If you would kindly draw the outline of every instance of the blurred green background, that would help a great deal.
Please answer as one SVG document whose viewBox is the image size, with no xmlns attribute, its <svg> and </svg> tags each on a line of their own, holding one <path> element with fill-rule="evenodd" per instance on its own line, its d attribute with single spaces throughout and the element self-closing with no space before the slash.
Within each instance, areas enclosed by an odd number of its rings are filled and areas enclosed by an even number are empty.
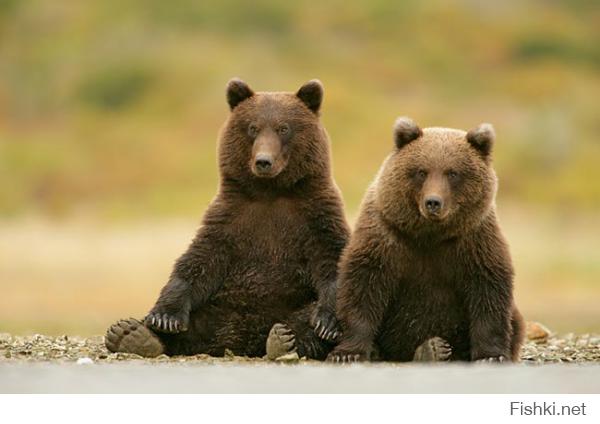
<svg viewBox="0 0 600 424">
<path fill-rule="evenodd" d="M 180 1 L 140 0 L 70 1 L 4 0 L 0 2 L 0 290 L 0 332 L 100 333 L 111 321 L 125 315 L 141 316 L 148 310 L 169 273 L 173 261 L 184 250 L 217 186 L 216 136 L 228 113 L 223 90 L 228 78 L 238 75 L 258 91 L 292 91 L 311 78 L 320 78 L 326 88 L 322 119 L 332 139 L 335 177 L 344 195 L 348 216 L 352 221 L 363 193 L 392 145 L 391 126 L 397 115 L 409 115 L 423 126 L 445 126 L 468 129 L 482 122 L 494 123 L 498 136 L 494 160 L 500 180 L 498 203 L 501 221 L 511 245 L 517 270 L 517 299 L 527 319 L 541 320 L 557 331 L 600 331 L 600 142 L 600 7 L 596 1 L 389 1 Z"/>
</svg>

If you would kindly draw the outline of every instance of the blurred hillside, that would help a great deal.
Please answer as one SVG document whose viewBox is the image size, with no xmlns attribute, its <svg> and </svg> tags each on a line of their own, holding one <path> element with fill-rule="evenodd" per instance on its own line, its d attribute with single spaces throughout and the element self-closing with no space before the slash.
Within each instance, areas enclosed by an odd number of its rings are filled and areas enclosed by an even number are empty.
<svg viewBox="0 0 600 424">
<path fill-rule="evenodd" d="M 335 175 L 351 210 L 355 210 L 365 188 L 391 146 L 390 128 L 395 117 L 404 113 L 425 126 L 448 126 L 468 129 L 483 121 L 493 122 L 499 135 L 496 159 L 503 198 L 574 208 L 600 207 L 600 146 L 597 135 L 600 130 L 600 7 L 589 1 L 521 1 L 515 2 L 437 1 L 276 2 L 112 0 L 90 2 L 14 0 L 0 2 L 0 215 L 12 216 L 31 211 L 61 217 L 82 211 L 102 216 L 177 215 L 198 216 L 215 192 L 217 177 L 215 150 L 217 132 L 227 115 L 223 86 L 232 75 L 242 77 L 256 90 L 295 90 L 307 79 L 318 77 L 325 83 L 326 95 L 322 118 L 333 140 Z"/>
<path fill-rule="evenodd" d="M 600 327 L 600 165 L 600 5 L 590 0 L 528 0 L 503 2 L 390 0 L 326 1 L 201 1 L 123 0 L 85 1 L 0 0 L 0 291 L 0 331 L 98 334 L 116 317 L 145 314 L 167 277 L 174 259 L 185 249 L 199 219 L 217 188 L 216 138 L 228 113 L 223 90 L 228 79 L 238 75 L 258 91 L 292 91 L 311 78 L 320 78 L 326 87 L 322 119 L 332 139 L 335 177 L 345 197 L 349 216 L 353 218 L 363 193 L 392 145 L 391 126 L 397 115 L 409 115 L 423 126 L 446 126 L 468 129 L 482 122 L 494 123 L 498 136 L 494 159 L 500 180 L 500 216 L 514 254 L 517 271 L 517 301 L 528 319 L 540 319 L 558 331 L 597 331 Z"/>
</svg>

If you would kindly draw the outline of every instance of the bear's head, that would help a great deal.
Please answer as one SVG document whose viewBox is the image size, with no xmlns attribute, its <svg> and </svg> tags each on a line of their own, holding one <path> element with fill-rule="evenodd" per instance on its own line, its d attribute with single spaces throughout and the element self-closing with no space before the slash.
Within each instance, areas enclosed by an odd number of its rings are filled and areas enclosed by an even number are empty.
<svg viewBox="0 0 600 424">
<path fill-rule="evenodd" d="M 403 232 L 419 237 L 428 236 L 438 239 L 451 238 L 479 224 L 493 208 L 497 185 L 497 179 L 491 164 L 492 148 L 495 136 L 491 124 L 483 124 L 467 132 L 448 128 L 419 128 L 410 118 L 398 118 L 394 127 L 395 148 L 385 161 L 375 184 L 375 202 L 385 220 Z"/>
<path fill-rule="evenodd" d="M 326 133 L 319 120 L 319 112 L 323 96 L 323 88 L 319 80 L 312 80 L 303 85 L 297 92 L 255 92 L 245 83 L 238 79 L 232 79 L 226 87 L 227 99 L 231 112 L 230 116 L 223 128 L 219 147 L 219 165 L 223 180 L 245 188 L 263 190 L 267 188 L 288 189 L 307 179 L 328 176 L 330 172 L 329 141 Z"/>
</svg>

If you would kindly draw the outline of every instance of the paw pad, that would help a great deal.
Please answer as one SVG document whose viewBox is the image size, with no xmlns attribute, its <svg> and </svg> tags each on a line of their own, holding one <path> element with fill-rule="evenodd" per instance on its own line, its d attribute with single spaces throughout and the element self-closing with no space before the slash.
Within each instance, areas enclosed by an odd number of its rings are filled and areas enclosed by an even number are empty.
<svg viewBox="0 0 600 424">
<path fill-rule="evenodd" d="M 268 336 L 266 344 L 267 358 L 271 360 L 275 360 L 280 357 L 296 352 L 295 336 L 291 329 L 287 325 L 283 324 L 277 323 L 272 328 Z"/>
<path fill-rule="evenodd" d="M 105 336 L 105 344 L 108 350 L 112 352 L 116 352 L 131 353 L 146 357 L 155 357 L 165 352 L 164 348 L 160 340 L 151 330 L 144 326 L 137 320 L 130 318 L 131 319 L 121 320 L 109 328 Z"/>
<path fill-rule="evenodd" d="M 435 337 L 427 340 L 417 348 L 414 357 L 414 361 L 421 362 L 435 362 L 448 361 L 452 354 L 452 350 L 449 344 L 443 339 L 439 337 Z"/>
</svg>

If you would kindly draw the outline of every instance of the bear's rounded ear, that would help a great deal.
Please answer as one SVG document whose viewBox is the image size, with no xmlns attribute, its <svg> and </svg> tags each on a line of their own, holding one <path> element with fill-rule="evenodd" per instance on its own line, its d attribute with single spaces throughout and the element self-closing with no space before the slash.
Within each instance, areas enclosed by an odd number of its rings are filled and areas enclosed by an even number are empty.
<svg viewBox="0 0 600 424">
<path fill-rule="evenodd" d="M 304 84 L 298 91 L 296 94 L 299 99 L 312 111 L 315 113 L 318 113 L 322 102 L 323 96 L 323 87 L 321 82 L 317 79 L 313 79 Z"/>
<path fill-rule="evenodd" d="M 407 117 L 400 117 L 395 121 L 394 128 L 394 140 L 397 148 L 401 148 L 412 141 L 418 138 L 422 135 L 422 130 L 416 124 L 413 120 Z"/>
<path fill-rule="evenodd" d="M 492 125 L 488 123 L 482 123 L 477 127 L 467 132 L 466 139 L 471 145 L 473 147 L 482 154 L 483 157 L 486 158 L 491 154 L 492 149 L 495 138 L 495 133 L 494 129 Z"/>
<path fill-rule="evenodd" d="M 233 78 L 228 82 L 226 92 L 227 101 L 231 111 L 241 102 L 254 95 L 254 93 L 250 87 L 244 82 L 238 78 Z"/>
</svg>

